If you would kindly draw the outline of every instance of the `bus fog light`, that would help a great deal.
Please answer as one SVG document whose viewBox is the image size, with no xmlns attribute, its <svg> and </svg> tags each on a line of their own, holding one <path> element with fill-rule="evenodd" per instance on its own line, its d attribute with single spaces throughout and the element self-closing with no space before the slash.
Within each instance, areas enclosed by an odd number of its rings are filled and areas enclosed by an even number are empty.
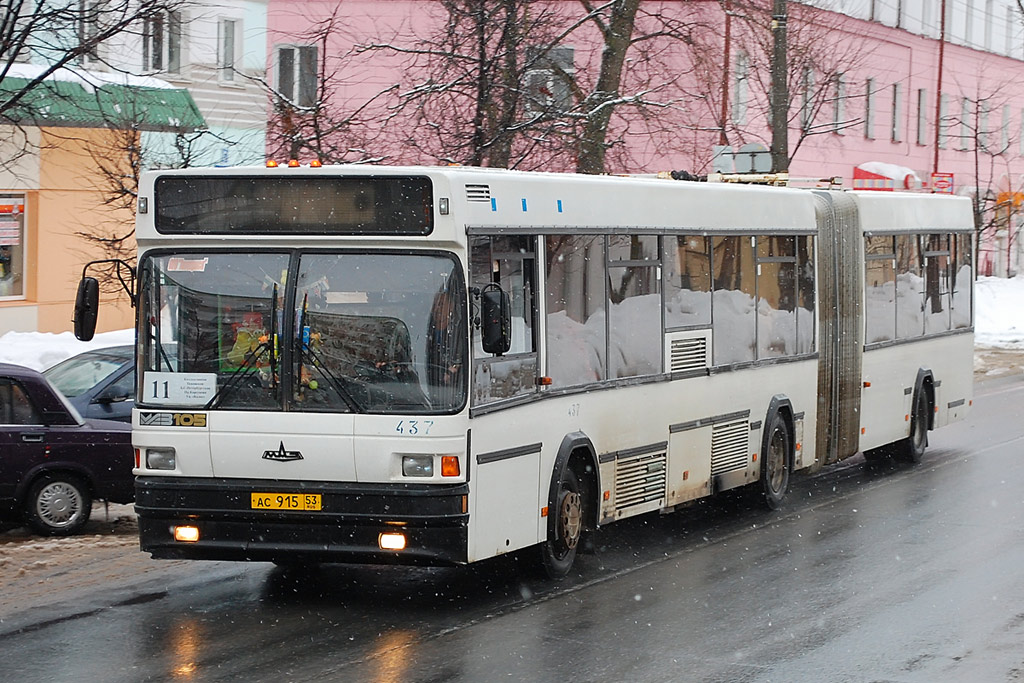
<svg viewBox="0 0 1024 683">
<path fill-rule="evenodd" d="M 395 533 L 381 533 L 379 537 L 379 547 L 384 550 L 400 551 L 406 547 L 406 539 L 403 533 Z"/>
<path fill-rule="evenodd" d="M 148 469 L 163 470 L 174 470 L 176 466 L 175 450 L 172 448 L 161 448 L 157 449 L 146 449 L 146 465 Z"/>
<path fill-rule="evenodd" d="M 183 542 L 195 542 L 199 540 L 199 531 L 197 527 L 193 526 L 173 526 L 173 535 L 176 541 Z"/>
<path fill-rule="evenodd" d="M 411 477 L 433 477 L 433 457 L 429 455 L 407 455 L 402 457 L 402 472 L 404 476 Z"/>
</svg>

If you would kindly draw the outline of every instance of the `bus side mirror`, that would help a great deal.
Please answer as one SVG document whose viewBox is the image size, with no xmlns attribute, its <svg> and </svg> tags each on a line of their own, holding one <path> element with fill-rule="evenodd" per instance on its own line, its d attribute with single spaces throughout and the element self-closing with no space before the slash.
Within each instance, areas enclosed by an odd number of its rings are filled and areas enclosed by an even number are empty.
<svg viewBox="0 0 1024 683">
<path fill-rule="evenodd" d="M 497 287 L 484 289 L 481 293 L 481 312 L 482 348 L 487 353 L 499 355 L 506 353 L 509 349 L 511 344 L 511 308 L 508 294 Z"/>
<path fill-rule="evenodd" d="M 74 333 L 76 338 L 82 341 L 92 341 L 95 331 L 98 311 L 99 293 L 99 285 L 97 279 L 92 277 L 83 277 L 80 281 L 76 296 L 74 311 Z"/>
</svg>

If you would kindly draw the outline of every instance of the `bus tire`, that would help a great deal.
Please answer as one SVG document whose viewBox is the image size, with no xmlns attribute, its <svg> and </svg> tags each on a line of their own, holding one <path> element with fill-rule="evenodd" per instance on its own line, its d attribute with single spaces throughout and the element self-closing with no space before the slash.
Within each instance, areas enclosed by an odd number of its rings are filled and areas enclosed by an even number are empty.
<svg viewBox="0 0 1024 683">
<path fill-rule="evenodd" d="M 555 498 L 555 508 L 550 511 L 553 519 L 549 526 L 548 537 L 540 546 L 540 557 L 541 567 L 549 579 L 560 579 L 567 575 L 571 569 L 580 546 L 584 523 L 584 514 L 581 481 L 573 468 L 567 466 L 563 470 L 559 480 Z"/>
<path fill-rule="evenodd" d="M 909 436 L 898 444 L 897 454 L 901 460 L 912 463 L 917 463 L 921 461 L 928 443 L 927 435 L 929 423 L 930 400 L 926 386 L 920 386 L 916 392 L 910 419 L 911 424 Z"/>
<path fill-rule="evenodd" d="M 792 440 L 787 422 L 781 413 L 776 412 L 772 418 L 761 459 L 761 480 L 765 503 L 769 509 L 775 510 L 781 507 L 788 489 L 792 464 Z"/>
</svg>

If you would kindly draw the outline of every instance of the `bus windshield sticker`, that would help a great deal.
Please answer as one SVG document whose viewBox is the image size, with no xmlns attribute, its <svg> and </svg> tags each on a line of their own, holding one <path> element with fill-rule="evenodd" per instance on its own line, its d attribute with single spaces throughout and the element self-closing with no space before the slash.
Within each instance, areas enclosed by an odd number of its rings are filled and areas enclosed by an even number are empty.
<svg viewBox="0 0 1024 683">
<path fill-rule="evenodd" d="M 189 259 L 178 257 L 173 257 L 168 260 L 167 267 L 167 272 L 205 272 L 209 260 L 208 258 L 196 259 Z"/>
<path fill-rule="evenodd" d="M 182 373 L 160 372 L 145 372 L 144 377 L 144 402 L 149 403 L 176 405 L 204 405 L 213 398 L 216 392 L 217 373 Z"/>
</svg>

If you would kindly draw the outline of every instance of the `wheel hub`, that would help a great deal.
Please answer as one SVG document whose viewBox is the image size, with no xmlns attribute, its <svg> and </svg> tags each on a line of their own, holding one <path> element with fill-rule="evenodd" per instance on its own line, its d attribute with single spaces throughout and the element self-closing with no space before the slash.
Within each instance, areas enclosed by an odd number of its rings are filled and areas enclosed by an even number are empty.
<svg viewBox="0 0 1024 683">
<path fill-rule="evenodd" d="M 559 517 L 561 537 L 564 544 L 570 550 L 576 547 L 580 539 L 582 524 L 582 508 L 580 494 L 568 490 L 562 498 Z"/>
<path fill-rule="evenodd" d="M 40 517 L 55 525 L 62 526 L 67 524 L 77 513 L 80 506 L 80 501 L 76 491 L 58 483 L 45 487 L 40 493 L 37 507 Z"/>
</svg>

